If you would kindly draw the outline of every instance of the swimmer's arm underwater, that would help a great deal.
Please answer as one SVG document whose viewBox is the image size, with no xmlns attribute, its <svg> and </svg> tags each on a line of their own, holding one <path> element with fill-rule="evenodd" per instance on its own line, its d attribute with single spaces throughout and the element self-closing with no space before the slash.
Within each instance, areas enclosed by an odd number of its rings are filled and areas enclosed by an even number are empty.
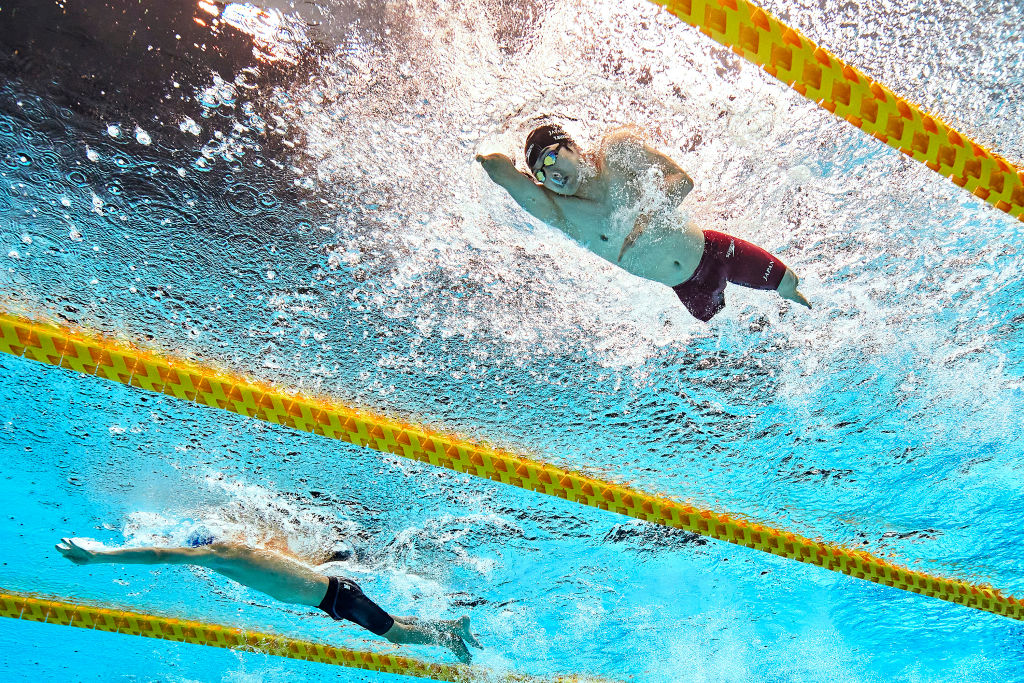
<svg viewBox="0 0 1024 683">
<path fill-rule="evenodd" d="M 606 137 L 602 144 L 604 151 L 604 161 L 612 172 L 624 177 L 630 185 L 638 185 L 649 181 L 645 169 L 656 169 L 660 176 L 661 189 L 668 204 L 677 208 L 694 187 L 694 182 L 686 172 L 669 157 L 645 143 L 643 139 L 628 130 L 613 133 Z M 636 241 L 647 227 L 656 210 L 652 209 L 643 211 L 636 217 L 633 227 L 625 239 L 619 252 L 618 261 L 621 261 L 626 252 Z M 642 194 L 642 188 L 636 187 L 637 193 Z"/>
<path fill-rule="evenodd" d="M 663 190 L 671 206 L 678 206 L 692 190 L 695 184 L 691 177 L 672 159 L 644 142 L 642 138 L 627 130 L 614 132 L 605 138 L 602 144 L 605 151 L 604 161 L 619 173 L 626 175 L 633 175 L 641 168 L 657 168 L 662 176 Z M 636 163 L 642 159 L 646 164 Z"/>
<path fill-rule="evenodd" d="M 500 152 L 486 155 L 477 154 L 476 159 L 494 182 L 504 188 L 520 207 L 539 220 L 564 232 L 574 239 L 582 240 L 582 235 L 575 230 L 547 189 L 535 183 L 531 177 L 517 169 L 510 158 Z M 562 201 L 574 199 L 575 198 L 561 197 Z"/>
<path fill-rule="evenodd" d="M 645 145 L 645 153 L 651 163 L 662 170 L 666 194 L 673 205 L 678 206 L 694 188 L 694 181 L 674 160 L 649 146 Z"/>
<path fill-rule="evenodd" d="M 196 548 L 182 547 L 161 548 L 155 547 L 125 548 L 110 550 L 89 550 L 65 537 L 57 548 L 63 555 L 76 564 L 95 564 L 106 563 L 129 564 L 182 564 L 207 565 L 209 559 L 215 556 L 208 546 Z"/>
</svg>

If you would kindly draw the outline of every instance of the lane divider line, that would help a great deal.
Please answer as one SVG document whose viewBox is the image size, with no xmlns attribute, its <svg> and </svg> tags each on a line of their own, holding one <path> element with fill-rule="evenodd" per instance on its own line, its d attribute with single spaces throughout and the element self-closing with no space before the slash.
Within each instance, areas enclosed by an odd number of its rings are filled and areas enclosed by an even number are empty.
<svg viewBox="0 0 1024 683">
<path fill-rule="evenodd" d="M 825 109 L 893 148 L 922 163 L 995 207 L 1024 222 L 1024 170 L 958 131 L 935 115 L 927 114 L 917 105 L 897 95 L 884 85 L 844 62 L 748 0 L 650 0 L 678 18 L 766 71 Z"/>
<path fill-rule="evenodd" d="M 72 602 L 25 595 L 0 588 L 0 617 L 73 627 L 244 651 L 294 659 L 456 683 L 466 683 L 477 680 L 531 683 L 545 681 L 569 682 L 597 681 L 601 679 L 575 676 L 552 678 L 541 678 L 512 673 L 500 673 L 469 665 L 433 663 L 397 655 L 344 648 L 267 633 L 208 623 L 178 619 L 118 609 L 91 606 Z"/>
<path fill-rule="evenodd" d="M 935 576 L 896 565 L 869 553 L 821 542 L 721 512 L 704 509 L 589 476 L 461 438 L 349 406 L 321 397 L 310 397 L 224 371 L 145 351 L 96 335 L 23 319 L 0 312 L 0 351 L 184 400 L 312 433 L 657 524 L 685 530 L 866 580 L 1024 621 L 1024 602 L 989 586 Z"/>
</svg>

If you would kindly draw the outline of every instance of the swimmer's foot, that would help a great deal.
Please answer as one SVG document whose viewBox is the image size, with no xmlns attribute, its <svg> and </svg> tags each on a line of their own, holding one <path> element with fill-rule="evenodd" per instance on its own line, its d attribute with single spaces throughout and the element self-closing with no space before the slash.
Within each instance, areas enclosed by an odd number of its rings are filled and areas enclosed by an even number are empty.
<svg viewBox="0 0 1024 683">
<path fill-rule="evenodd" d="M 457 620 L 458 633 L 468 644 L 477 649 L 483 649 L 482 645 L 470 630 L 470 620 L 469 616 L 463 616 Z"/>
<path fill-rule="evenodd" d="M 776 291 L 783 298 L 800 304 L 810 309 L 811 305 L 807 299 L 797 289 L 799 282 L 799 278 L 795 275 L 791 269 L 787 268 L 786 272 L 783 277 Z"/>
<path fill-rule="evenodd" d="M 470 621 L 468 616 L 464 616 L 459 619 L 442 621 L 437 624 L 438 630 L 438 643 L 447 648 L 463 663 L 468 663 L 472 662 L 472 656 L 468 649 L 466 644 L 481 650 L 482 646 L 470 630 Z"/>
</svg>

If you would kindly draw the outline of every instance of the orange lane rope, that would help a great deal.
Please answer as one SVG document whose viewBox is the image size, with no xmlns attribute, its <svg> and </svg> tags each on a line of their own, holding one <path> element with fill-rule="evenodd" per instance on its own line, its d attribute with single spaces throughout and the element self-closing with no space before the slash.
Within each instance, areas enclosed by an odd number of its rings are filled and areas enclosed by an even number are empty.
<svg viewBox="0 0 1024 683">
<path fill-rule="evenodd" d="M 600 680 L 575 676 L 544 678 L 495 672 L 463 664 L 438 664 L 390 654 L 356 650 L 222 625 L 183 620 L 117 609 L 104 608 L 19 594 L 0 589 L 0 617 L 67 626 L 238 650 L 308 661 L 437 680 L 464 683 L 477 680 L 519 682 L 563 681 L 568 683 Z"/>
<path fill-rule="evenodd" d="M 930 115 L 832 54 L 747 0 L 650 0 L 766 71 L 824 108 L 886 144 L 919 161 L 997 208 L 1024 222 L 1024 170 L 962 134 L 934 115 Z"/>
<path fill-rule="evenodd" d="M 160 356 L 112 340 L 0 313 L 0 351 L 192 402 L 316 434 L 666 526 L 678 528 L 824 568 L 858 578 L 1024 621 L 1024 602 L 990 587 L 931 575 L 901 567 L 868 553 L 817 541 L 790 532 L 774 529 L 725 513 L 697 508 L 680 502 L 588 476 L 477 443 L 321 398 L 292 393 L 262 382 L 179 359 Z"/>
</svg>

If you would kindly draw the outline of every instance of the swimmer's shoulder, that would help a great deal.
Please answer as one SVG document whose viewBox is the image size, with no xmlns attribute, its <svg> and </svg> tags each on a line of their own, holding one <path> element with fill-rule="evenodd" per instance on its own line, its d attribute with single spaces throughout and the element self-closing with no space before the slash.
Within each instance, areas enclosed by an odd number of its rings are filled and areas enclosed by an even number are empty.
<svg viewBox="0 0 1024 683">
<path fill-rule="evenodd" d="M 646 137 L 641 129 L 635 126 L 623 126 L 612 129 L 603 137 L 600 147 L 603 156 L 622 151 L 639 151 L 644 149 L 646 145 Z"/>
<path fill-rule="evenodd" d="M 610 129 L 605 135 L 602 140 L 602 146 L 610 144 L 621 143 L 644 144 L 647 136 L 642 129 L 635 125 L 625 125 Z"/>
<path fill-rule="evenodd" d="M 601 142 L 599 165 L 602 172 L 610 175 L 628 178 L 634 175 L 646 165 L 646 153 L 647 145 L 645 137 L 639 129 L 634 126 L 627 126 L 614 129 L 605 135 Z"/>
</svg>

